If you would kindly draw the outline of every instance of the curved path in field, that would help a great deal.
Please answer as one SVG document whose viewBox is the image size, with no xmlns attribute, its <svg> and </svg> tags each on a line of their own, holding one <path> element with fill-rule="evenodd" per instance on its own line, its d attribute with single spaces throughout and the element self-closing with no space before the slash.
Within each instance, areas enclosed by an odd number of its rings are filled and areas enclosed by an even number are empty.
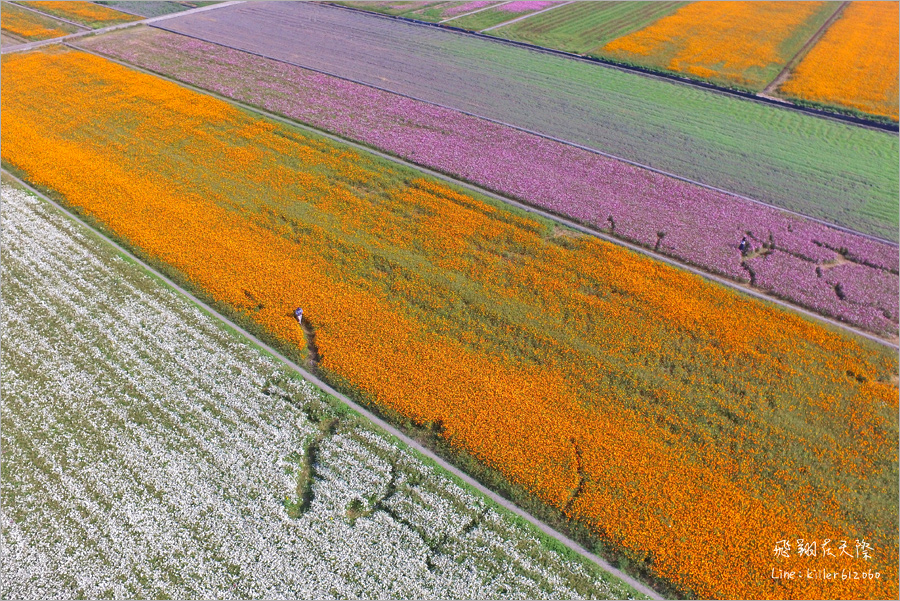
<svg viewBox="0 0 900 601">
<path fill-rule="evenodd" d="M 317 377 L 203 302 L 160 272 L 132 254 L 126 249 L 67 209 L 3 169 L 5 174 L 22 186 L 54 206 L 69 218 L 90 230 L 105 242 L 130 258 L 142 267 L 206 312 L 273 356 L 325 392 L 337 398 L 386 432 L 400 440 L 493 501 L 531 523 L 547 535 L 600 566 L 642 594 L 658 601 L 662 601 L 662 597 L 650 588 L 613 566 L 601 558 L 486 487 L 362 406 L 335 390 Z"/>
</svg>

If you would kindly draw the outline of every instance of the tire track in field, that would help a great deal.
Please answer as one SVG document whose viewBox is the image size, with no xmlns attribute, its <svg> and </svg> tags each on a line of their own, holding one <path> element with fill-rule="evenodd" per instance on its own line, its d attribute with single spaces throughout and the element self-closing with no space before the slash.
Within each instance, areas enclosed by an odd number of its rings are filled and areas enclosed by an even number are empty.
<svg viewBox="0 0 900 601">
<path fill-rule="evenodd" d="M 86 222 L 66 208 L 4 169 L 3 173 L 25 189 L 52 205 L 68 218 L 86 228 L 119 252 L 127 256 L 146 271 L 157 278 L 205 312 L 272 356 L 321 390 L 338 399 L 382 430 L 414 449 L 494 502 L 524 519 L 571 550 L 591 561 L 644 595 L 656 601 L 662 601 L 663 597 L 653 590 L 586 549 L 573 540 L 544 523 L 516 505 L 488 488 L 420 443 L 405 434 L 367 409 L 334 389 L 315 375 L 294 362 L 199 299 L 190 292 L 136 256 L 102 232 Z"/>
</svg>

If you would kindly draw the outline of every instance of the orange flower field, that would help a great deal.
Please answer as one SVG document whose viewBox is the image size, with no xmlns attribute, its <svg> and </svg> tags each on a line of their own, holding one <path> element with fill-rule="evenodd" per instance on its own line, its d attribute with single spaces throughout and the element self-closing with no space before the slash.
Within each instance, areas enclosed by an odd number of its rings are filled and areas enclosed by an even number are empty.
<svg viewBox="0 0 900 601">
<path fill-rule="evenodd" d="M 722 85 L 732 85 L 757 91 L 766 87 L 837 8 L 838 2 L 692 2 L 645 28 L 610 42 L 598 52 L 602 56 L 621 61 L 711 80 Z"/>
<path fill-rule="evenodd" d="M 138 20 L 142 18 L 86 1 L 23 1 L 22 4 L 49 14 L 54 15 L 93 27 L 100 27 Z"/>
<path fill-rule="evenodd" d="M 3 56 L 3 164 L 60 198 L 264 334 L 305 353 L 306 339 L 291 313 L 300 306 L 316 333 L 322 376 L 375 406 L 390 409 L 421 424 L 432 423 L 446 440 L 562 512 L 687 594 L 708 598 L 895 598 L 897 594 L 897 366 L 895 354 L 876 344 L 842 334 L 597 239 L 577 235 L 416 172 L 85 53 L 58 48 Z M 841 542 L 871 544 L 873 557 L 797 557 L 795 540 Z M 772 576 L 778 569 L 878 571 L 878 579 L 781 579 Z M 781 540 L 791 541 L 790 558 L 773 554 Z"/>
<path fill-rule="evenodd" d="M 871 114 L 898 120 L 898 74 L 900 38 L 898 31 L 900 12 L 898 2 L 855 2 L 850 3 L 841 16 L 828 30 L 792 72 L 790 77 L 777 91 L 785 97 L 856 110 Z"/>
<path fill-rule="evenodd" d="M 8 3 L 4 3 L 0 12 L 2 16 L 2 29 L 15 35 L 30 41 L 35 41 L 64 36 L 78 30 L 73 26 L 61 23 L 15 6 Z"/>
</svg>

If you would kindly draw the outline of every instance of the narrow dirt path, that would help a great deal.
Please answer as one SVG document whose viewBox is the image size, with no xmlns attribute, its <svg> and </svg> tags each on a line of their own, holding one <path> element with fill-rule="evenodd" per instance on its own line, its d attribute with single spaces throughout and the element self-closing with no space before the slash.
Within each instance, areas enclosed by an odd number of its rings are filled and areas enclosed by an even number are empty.
<svg viewBox="0 0 900 601">
<path fill-rule="evenodd" d="M 790 73 L 794 68 L 805 56 L 809 50 L 824 34 L 827 29 L 838 19 L 850 2 L 845 0 L 835 11 L 832 15 L 808 41 L 801 48 L 787 64 L 784 68 L 769 85 L 756 95 L 763 97 L 780 101 L 784 100 L 773 95 L 774 91 L 787 79 Z"/>
</svg>

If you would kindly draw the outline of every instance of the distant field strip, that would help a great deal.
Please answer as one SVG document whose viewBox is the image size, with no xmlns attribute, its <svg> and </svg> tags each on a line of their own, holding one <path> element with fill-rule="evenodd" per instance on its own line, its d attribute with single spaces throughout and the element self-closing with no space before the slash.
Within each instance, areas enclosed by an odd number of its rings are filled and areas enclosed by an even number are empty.
<svg viewBox="0 0 900 601">
<path fill-rule="evenodd" d="M 663 18 L 646 28 L 615 40 L 595 52 L 600 56 L 707 80 L 717 84 L 756 91 L 764 89 L 782 70 L 800 49 L 840 6 L 839 2 L 695 2 L 685 5 L 672 15 Z"/>
<path fill-rule="evenodd" d="M 602 241 L 577 233 L 389 161 L 83 52 L 53 47 L 44 51 L 3 56 L 3 163 L 74 208 L 196 294 L 295 358 L 305 355 L 308 341 L 291 313 L 299 305 L 315 334 L 320 377 L 403 424 L 415 425 L 511 497 L 557 511 L 561 521 L 691 597 L 729 597 L 894 597 L 896 592 L 897 358 L 895 351 L 807 320 Z M 865 538 L 884 553 L 865 565 L 883 573 L 880 581 L 779 583 L 771 580 L 771 544 L 797 531 L 834 539 Z M 795 556 L 783 565 L 810 568 L 813 561 Z M 357 503 L 350 514 L 368 511 Z"/>
<path fill-rule="evenodd" d="M 812 310 L 888 336 L 897 333 L 898 299 L 898 247 L 840 231 L 760 205 L 669 178 L 583 150 L 460 113 L 240 51 L 151 28 L 136 28 L 84 40 L 77 45 L 262 108 L 273 111 L 525 202 L 574 219 L 615 236 L 741 282 L 753 281 L 755 286 Z M 792 255 L 779 277 L 756 278 L 756 272 L 765 272 L 784 253 Z M 743 257 L 737 246 L 746 235 L 755 251 Z M 836 270 L 830 268 L 849 259 L 853 264 Z"/>
<path fill-rule="evenodd" d="M 147 17 L 153 17 L 180 12 L 193 8 L 194 3 L 167 1 L 100 1 L 95 3 L 115 9 L 119 9 L 126 12 L 138 14 Z"/>
<path fill-rule="evenodd" d="M 21 4 L 42 12 L 79 23 L 95 29 L 126 22 L 138 20 L 142 17 L 136 16 L 109 8 L 92 2 L 76 1 L 23 1 Z"/>
<path fill-rule="evenodd" d="M 97 597 L 135 598 L 378 597 L 389 595 L 405 598 L 625 598 L 631 591 L 599 576 L 597 569 L 565 557 L 543 545 L 530 530 L 426 464 L 417 455 L 381 435 L 272 360 L 220 328 L 216 322 L 42 202 L 3 183 L 3 381 L 2 594 L 4 598 Z"/>
<path fill-rule="evenodd" d="M 813 103 L 831 108 L 848 109 L 898 120 L 898 48 L 900 42 L 898 2 L 867 2 L 853 1 L 845 10 L 843 14 L 828 30 L 778 89 L 778 93 L 786 98 Z"/>
<path fill-rule="evenodd" d="M 596 65 L 334 7 L 278 2 L 235 5 L 195 17 L 174 17 L 159 27 L 324 71 L 567 140 L 883 238 L 897 241 L 900 146 L 897 135 L 836 122 Z M 266 31 L 266 36 L 253 35 L 252 31 Z"/>
<path fill-rule="evenodd" d="M 579 1 L 520 22 L 492 30 L 490 35 L 585 55 L 614 39 L 632 32 L 649 24 L 683 6 L 686 2 L 614 2 L 610 1 L 586 2 Z"/>
<path fill-rule="evenodd" d="M 26 41 L 35 41 L 59 37 L 80 31 L 80 29 L 72 25 L 22 8 L 8 2 L 1 2 L 0 7 L 0 27 L 2 31 L 10 33 Z"/>
<path fill-rule="evenodd" d="M 452 26 L 475 31 L 479 31 L 497 26 L 546 9 L 551 8 L 563 3 L 562 1 L 526 1 L 507 2 L 490 9 L 456 19 L 448 24 Z"/>
<path fill-rule="evenodd" d="M 459 17 L 463 15 L 495 6 L 501 3 L 497 1 L 473 0 L 475 1 L 451 2 L 442 2 L 434 6 L 425 7 L 405 14 L 406 17 L 431 22 L 438 22 Z"/>
<path fill-rule="evenodd" d="M 421 10 L 426 10 L 432 8 L 436 8 L 449 3 L 440 1 L 417 1 L 387 0 L 379 1 L 339 1 L 333 3 L 393 16 L 405 16 L 410 13 Z"/>
</svg>

